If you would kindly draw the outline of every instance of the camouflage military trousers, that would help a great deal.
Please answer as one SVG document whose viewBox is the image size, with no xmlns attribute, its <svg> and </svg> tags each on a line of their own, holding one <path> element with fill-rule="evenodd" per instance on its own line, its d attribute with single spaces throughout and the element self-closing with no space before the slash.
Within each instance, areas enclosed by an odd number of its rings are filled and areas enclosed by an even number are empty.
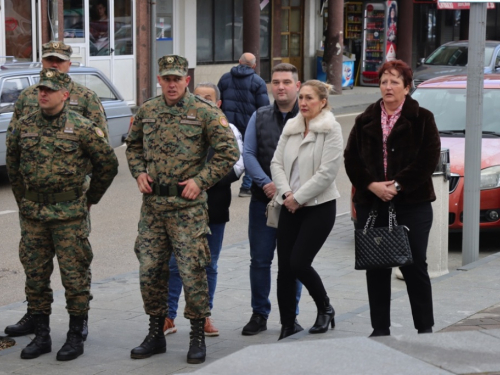
<svg viewBox="0 0 500 375">
<path fill-rule="evenodd" d="M 25 271 L 26 277 L 25 291 L 27 298 L 30 312 L 37 314 L 50 314 L 53 295 L 50 285 L 50 278 L 54 267 L 53 258 L 57 255 L 62 283 L 65 289 L 66 307 L 69 314 L 78 316 L 86 314 L 89 308 L 90 282 L 90 266 L 93 256 L 91 247 L 88 238 L 89 232 L 87 218 L 61 222 L 51 222 L 47 223 L 20 217 L 21 227 L 20 259 Z"/>
<path fill-rule="evenodd" d="M 207 209 L 202 205 L 170 211 L 157 212 L 143 203 L 138 228 L 139 233 L 135 245 L 135 252 L 140 264 L 140 286 L 146 314 L 154 316 L 167 316 L 168 310 L 167 304 L 169 272 L 169 262 L 171 254 L 175 255 L 184 289 L 186 304 L 184 315 L 186 319 L 198 319 L 210 316 L 208 286 L 205 268 L 210 262 L 210 253 L 206 236 L 209 231 Z"/>
</svg>

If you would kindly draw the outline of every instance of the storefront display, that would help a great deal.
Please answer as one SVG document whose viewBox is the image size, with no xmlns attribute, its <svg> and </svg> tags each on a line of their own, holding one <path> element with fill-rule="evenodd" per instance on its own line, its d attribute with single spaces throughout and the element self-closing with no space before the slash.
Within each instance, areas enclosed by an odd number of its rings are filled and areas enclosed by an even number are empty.
<svg viewBox="0 0 500 375">
<path fill-rule="evenodd" d="M 380 3 L 366 3 L 363 15 L 363 27 L 364 31 L 360 81 L 363 86 L 378 86 L 378 82 L 377 71 L 384 62 L 396 59 L 397 39 L 397 12 L 398 10 L 396 1 L 388 1 Z"/>
</svg>

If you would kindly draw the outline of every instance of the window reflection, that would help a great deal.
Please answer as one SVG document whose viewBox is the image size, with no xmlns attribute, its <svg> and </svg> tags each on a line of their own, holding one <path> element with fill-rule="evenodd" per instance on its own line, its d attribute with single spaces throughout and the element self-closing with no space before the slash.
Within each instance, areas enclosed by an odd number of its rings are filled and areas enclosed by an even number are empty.
<svg viewBox="0 0 500 375">
<path fill-rule="evenodd" d="M 132 0 L 128 1 L 115 1 L 114 8 L 114 15 L 115 37 L 114 41 L 115 45 L 114 50 L 115 55 L 133 55 L 133 32 L 132 6 L 133 8 Z"/>
<path fill-rule="evenodd" d="M 64 0 L 63 6 L 64 14 L 64 39 L 72 39 L 67 42 L 84 42 L 85 34 L 85 24 L 84 11 L 84 7 L 83 0 Z"/>
<path fill-rule="evenodd" d="M 19 61 L 33 61 L 32 26 L 31 17 L 32 13 L 31 4 L 31 0 L 5 0 L 5 30 L 6 56 L 13 56 Z"/>
<path fill-rule="evenodd" d="M 109 37 L 109 17 L 108 13 L 109 5 L 109 0 L 98 0 L 91 2 L 90 6 L 89 39 L 90 46 L 89 47 L 91 56 L 107 56 L 110 54 Z"/>
</svg>

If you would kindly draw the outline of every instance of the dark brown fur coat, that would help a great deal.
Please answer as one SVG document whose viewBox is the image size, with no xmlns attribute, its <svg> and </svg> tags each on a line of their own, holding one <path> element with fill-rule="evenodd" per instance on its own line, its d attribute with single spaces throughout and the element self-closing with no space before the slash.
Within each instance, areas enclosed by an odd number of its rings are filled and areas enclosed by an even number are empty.
<svg viewBox="0 0 500 375">
<path fill-rule="evenodd" d="M 406 96 L 401 115 L 391 131 L 387 141 L 387 179 L 384 175 L 383 154 L 383 144 L 380 100 L 370 106 L 356 118 L 354 126 L 350 134 L 344 154 L 346 171 L 356 191 L 353 199 L 354 203 L 366 204 L 373 202 L 374 195 L 367 188 L 370 183 L 388 180 L 396 180 L 403 188 L 394 199 L 394 203 L 411 204 L 436 200 L 431 177 L 440 158 L 440 139 L 433 115 L 430 111 L 420 107 L 417 101 L 413 100 L 410 96 Z"/>
</svg>

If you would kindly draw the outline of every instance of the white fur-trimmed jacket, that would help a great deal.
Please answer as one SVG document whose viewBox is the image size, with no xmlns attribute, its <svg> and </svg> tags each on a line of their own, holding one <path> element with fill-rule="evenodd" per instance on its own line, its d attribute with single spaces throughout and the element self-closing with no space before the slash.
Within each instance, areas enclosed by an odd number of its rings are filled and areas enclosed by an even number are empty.
<svg viewBox="0 0 500 375">
<path fill-rule="evenodd" d="M 334 182 L 341 164 L 343 155 L 343 139 L 340 125 L 330 110 L 323 109 L 321 113 L 309 121 L 309 131 L 306 137 L 302 137 L 305 130 L 305 121 L 301 113 L 287 122 L 281 135 L 278 145 L 271 163 L 272 178 L 279 192 L 277 200 L 282 205 L 282 194 L 291 190 L 289 183 L 293 162 L 298 158 L 299 171 L 301 187 L 293 193 L 297 202 L 302 205 L 312 206 L 324 203 L 341 197 Z"/>
</svg>

